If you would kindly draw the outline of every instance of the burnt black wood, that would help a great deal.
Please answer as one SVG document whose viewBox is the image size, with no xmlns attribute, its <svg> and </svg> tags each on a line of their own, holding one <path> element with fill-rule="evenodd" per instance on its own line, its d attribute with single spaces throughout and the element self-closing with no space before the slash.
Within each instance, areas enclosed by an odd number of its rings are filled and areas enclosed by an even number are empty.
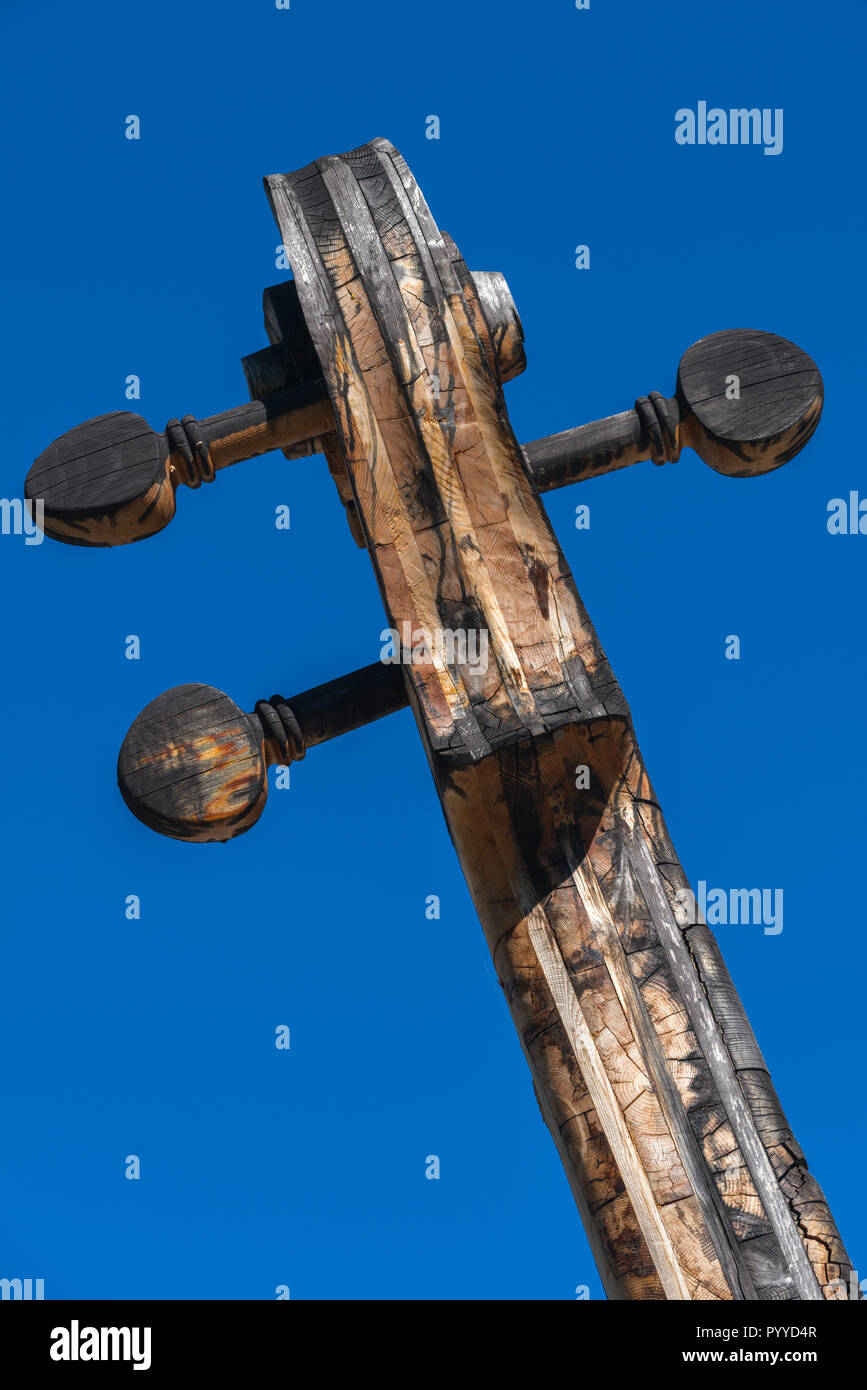
<svg viewBox="0 0 867 1390">
<path fill-rule="evenodd" d="M 165 434 L 154 430 L 141 416 L 126 412 L 115 412 L 88 420 L 55 440 L 34 462 L 25 481 L 25 498 L 44 500 L 45 531 L 51 535 L 57 522 L 78 532 L 77 544 L 97 546 L 144 538 L 163 526 L 171 516 L 164 514 L 158 526 L 148 526 L 148 496 L 164 482 L 169 454 L 182 449 L 184 456 L 180 480 L 193 487 L 212 480 L 215 472 L 203 465 L 210 450 L 234 436 L 244 436 L 281 417 L 325 400 L 324 383 L 314 380 L 292 386 L 199 421 L 192 416 L 168 424 Z M 104 526 L 94 531 L 93 520 L 103 518 L 109 523 L 140 501 L 139 533 L 107 539 Z M 254 457 L 273 448 L 272 443 L 252 441 L 241 457 Z M 60 533 L 57 538 L 76 543 L 76 537 Z"/>
<path fill-rule="evenodd" d="M 405 707 L 409 700 L 400 666 L 376 663 L 307 691 L 287 701 L 278 695 L 257 704 L 255 712 L 245 713 L 229 696 L 207 684 L 187 684 L 167 691 L 145 707 L 132 724 L 120 749 L 117 772 L 119 789 L 128 807 L 146 826 L 172 838 L 200 842 L 229 840 L 244 832 L 259 818 L 267 796 L 267 765 L 303 758 L 306 749 L 348 732 Z"/>
<path fill-rule="evenodd" d="M 167 691 L 145 707 L 129 729 L 118 756 L 118 786 L 128 807 L 144 824 L 166 836 L 187 840 L 209 838 L 228 841 L 257 820 L 267 795 L 266 765 L 262 752 L 262 732 L 258 722 L 247 715 L 224 693 L 205 684 L 187 684 Z"/>
<path fill-rule="evenodd" d="M 287 281 L 267 288 L 263 293 L 263 305 L 266 331 L 271 345 L 241 359 L 251 398 L 262 398 L 278 391 L 319 381 L 322 373 L 314 345 L 303 315 L 294 281 Z M 323 400 L 327 397 L 323 382 L 321 388 Z M 298 456 L 293 448 L 292 457 Z"/>
<path fill-rule="evenodd" d="M 146 494 L 160 479 L 168 452 L 165 436 L 159 434 L 139 415 L 127 412 L 113 412 L 84 422 L 54 441 L 31 465 L 25 484 L 25 496 L 29 499 L 42 498 L 45 503 L 46 521 L 55 516 L 74 518 L 80 513 L 91 514 L 94 508 L 110 513 Z"/>
<path fill-rule="evenodd" d="M 544 492 L 588 479 L 638 461 L 644 441 L 645 434 L 641 417 L 635 408 L 610 417 L 522 445 L 527 463 L 539 491 Z"/>
<path fill-rule="evenodd" d="M 295 696 L 289 701 L 309 747 L 325 742 L 406 707 L 408 699 L 402 672 L 398 665 L 377 662 Z"/>
<path fill-rule="evenodd" d="M 745 464 L 741 475 L 755 474 L 757 457 L 763 472 L 784 464 L 803 448 L 819 422 L 824 387 L 818 367 L 802 349 L 782 337 L 753 330 L 726 330 L 698 340 L 683 356 L 678 371 L 677 396 L 682 416 L 693 415 L 705 437 Z M 739 394 L 732 399 L 727 394 L 726 382 L 737 376 Z"/>
<path fill-rule="evenodd" d="M 523 445 L 529 468 L 540 491 L 554 489 L 650 458 L 657 463 L 677 460 L 682 446 L 687 443 L 713 468 L 730 476 L 754 476 L 781 466 L 803 448 L 818 424 L 823 400 L 823 382 L 817 366 L 804 351 L 784 338 L 755 330 L 727 330 L 704 337 L 686 351 L 679 366 L 675 399 L 667 399 L 655 391 L 636 402 L 636 409 Z M 727 380 L 738 377 L 739 396 L 727 394 Z"/>
</svg>

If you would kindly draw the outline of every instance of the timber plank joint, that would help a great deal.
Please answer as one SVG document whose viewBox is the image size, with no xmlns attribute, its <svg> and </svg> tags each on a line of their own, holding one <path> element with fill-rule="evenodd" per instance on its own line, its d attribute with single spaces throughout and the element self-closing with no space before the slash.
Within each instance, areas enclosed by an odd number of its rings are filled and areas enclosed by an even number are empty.
<svg viewBox="0 0 867 1390">
<path fill-rule="evenodd" d="M 428 644 L 419 659 L 365 668 L 291 699 L 259 700 L 248 714 L 211 685 L 183 685 L 156 698 L 134 721 L 119 753 L 118 782 L 126 804 L 147 826 L 180 840 L 225 841 L 251 828 L 265 807 L 268 764 L 294 761 L 316 745 L 409 704 L 417 721 L 440 801 L 528 1061 L 542 1114 L 553 1135 L 610 1298 L 811 1300 L 843 1297 L 851 1266 L 830 1212 L 786 1122 L 761 1053 L 712 935 L 703 921 L 682 922 L 687 886 L 637 745 L 628 706 L 582 602 L 539 493 L 647 460 L 661 465 L 690 448 L 727 477 L 746 478 L 778 468 L 803 448 L 818 424 L 824 392 L 818 368 L 800 347 L 766 332 L 732 329 L 703 338 L 683 355 L 671 398 L 652 390 L 622 414 L 521 446 L 510 427 L 502 386 L 526 367 L 523 326 L 501 273 L 468 271 L 453 240 L 439 229 L 405 161 L 388 141 L 377 141 L 264 181 L 295 280 L 264 291 L 267 347 L 242 359 L 251 401 L 202 422 L 187 414 L 158 433 L 138 416 L 119 412 L 81 424 L 46 449 L 27 475 L 26 496 L 43 499 L 46 533 L 79 546 L 116 545 L 153 536 L 174 517 L 177 488 L 212 483 L 220 469 L 278 447 L 292 460 L 323 452 L 356 541 L 368 550 L 391 629 L 474 636 L 478 643 Z M 576 788 L 576 766 L 589 768 L 589 786 Z"/>
</svg>

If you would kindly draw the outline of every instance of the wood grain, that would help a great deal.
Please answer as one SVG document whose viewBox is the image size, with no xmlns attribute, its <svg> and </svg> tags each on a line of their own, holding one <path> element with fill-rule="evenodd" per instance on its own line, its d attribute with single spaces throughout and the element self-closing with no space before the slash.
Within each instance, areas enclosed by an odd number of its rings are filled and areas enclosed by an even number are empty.
<svg viewBox="0 0 867 1390">
<path fill-rule="evenodd" d="M 333 428 L 331 408 L 319 380 L 290 387 L 200 421 L 191 415 L 169 422 L 164 433 L 156 432 L 141 416 L 119 411 L 84 422 L 54 441 L 34 462 L 25 481 L 25 497 L 44 500 L 44 532 L 57 539 L 84 546 L 113 546 L 146 539 L 165 527 L 175 515 L 176 489 L 182 484 L 194 489 L 212 480 L 219 470 L 284 445 L 317 437 Z"/>
<path fill-rule="evenodd" d="M 406 707 L 407 693 L 398 667 L 378 662 L 287 699 L 277 694 L 256 702 L 255 710 L 246 714 L 227 694 L 208 685 L 189 684 L 171 689 L 150 702 L 135 719 L 122 744 L 117 765 L 118 787 L 127 805 L 143 824 L 169 837 L 195 843 L 225 842 L 245 832 L 259 819 L 267 798 L 267 766 L 301 760 L 309 749 Z"/>
<path fill-rule="evenodd" d="M 677 461 L 683 447 L 691 447 L 715 470 L 732 477 L 751 477 L 781 467 L 805 446 L 818 424 L 823 404 L 823 382 L 815 362 L 798 346 L 773 334 L 752 330 L 725 330 L 697 341 L 684 355 L 679 365 L 676 396 L 669 400 L 656 390 L 637 400 L 634 409 L 523 445 L 525 459 L 539 490 L 546 491 L 651 459 L 657 464 Z"/>
<path fill-rule="evenodd" d="M 472 629 L 488 638 L 490 659 L 483 671 L 467 660 L 429 658 L 403 671 L 449 826 L 530 1066 L 542 1113 L 553 1132 L 611 1297 L 651 1299 L 816 1299 L 846 1258 L 821 1193 L 809 1189 L 818 1216 L 811 1233 L 784 1176 L 780 1124 L 754 1077 L 767 1075 L 748 1041 L 736 1000 L 693 955 L 673 910 L 680 871 L 635 742 L 628 710 L 542 508 L 530 469 L 509 425 L 493 348 L 457 248 L 438 228 L 404 160 L 385 140 L 265 181 L 329 393 L 346 474 L 392 627 Z M 613 426 L 619 449 L 676 445 L 687 409 L 720 457 L 730 445 L 702 376 L 702 350 L 687 365 L 680 395 Z M 747 462 L 758 471 L 789 447 L 813 406 L 802 397 L 774 423 L 778 442 Z M 590 789 L 575 787 L 579 765 L 591 770 Z"/>
</svg>

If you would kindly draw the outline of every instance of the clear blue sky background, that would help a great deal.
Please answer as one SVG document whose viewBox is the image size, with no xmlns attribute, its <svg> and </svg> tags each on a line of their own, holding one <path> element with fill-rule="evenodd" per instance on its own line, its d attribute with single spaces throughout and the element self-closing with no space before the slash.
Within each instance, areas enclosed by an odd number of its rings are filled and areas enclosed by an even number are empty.
<svg viewBox="0 0 867 1390">
<path fill-rule="evenodd" d="M 827 410 L 814 441 L 787 469 L 747 483 L 724 479 L 687 452 L 675 467 L 642 466 L 545 499 L 583 596 L 632 708 L 640 741 L 687 874 L 712 885 L 784 888 L 784 932 L 723 926 L 718 933 L 787 1111 L 857 1264 L 867 1261 L 862 1203 L 865 907 L 864 581 L 867 539 L 826 533 L 828 499 L 867 487 L 864 465 L 863 7 L 790 0 L 640 3 L 492 0 L 413 7 L 390 0 L 294 0 L 286 13 L 268 3 L 6 3 L 2 23 L 4 496 L 20 496 L 31 459 L 66 428 L 109 410 L 135 408 L 160 430 L 171 415 L 215 413 L 246 398 L 239 357 L 264 345 L 260 291 L 275 280 L 276 233 L 260 179 L 383 134 L 398 145 L 471 267 L 505 271 L 526 327 L 529 368 L 506 392 L 518 436 L 527 440 L 629 407 L 639 393 L 673 390 L 678 356 L 698 337 L 724 327 L 766 328 L 801 343 L 824 372 Z M 298 1298 L 572 1298 L 577 1284 L 603 1294 L 437 804 L 414 721 L 407 712 L 311 753 L 250 833 L 227 847 L 182 845 L 151 834 L 127 813 L 114 786 L 116 750 L 139 708 L 175 683 L 209 681 L 248 707 L 277 689 L 288 695 L 376 659 L 383 613 L 368 558 L 352 543 L 326 463 L 271 455 L 228 471 L 195 496 L 182 488 L 175 522 L 145 545 L 91 551 L 0 536 L 3 728 L 0 1149 L 0 1276 L 44 1276 L 47 1297 L 271 1298 L 282 1283 Z M 676 146 L 673 113 L 704 98 L 711 105 L 785 108 L 784 151 Z M 591 530 L 573 529 L 577 502 L 591 503 Z M 129 373 L 142 378 L 140 406 L 123 399 Z M 742 660 L 723 659 L 728 633 L 741 636 Z M 141 921 L 124 920 L 128 893 L 141 895 Z M 591 246 L 591 270 L 573 268 L 577 243 Z M 275 1026 L 291 1026 L 291 1051 L 274 1049 Z M 127 114 L 140 115 L 141 141 L 123 138 Z M 272 524 L 279 503 L 291 505 L 291 532 Z M 141 661 L 123 657 L 128 633 L 141 636 Z M 425 116 L 441 116 L 441 140 L 425 140 Z M 141 1156 L 141 1181 L 124 1178 L 124 1158 Z M 424 1178 L 429 1153 L 441 1156 L 441 1181 Z M 429 893 L 441 895 L 441 920 L 424 918 Z"/>
</svg>

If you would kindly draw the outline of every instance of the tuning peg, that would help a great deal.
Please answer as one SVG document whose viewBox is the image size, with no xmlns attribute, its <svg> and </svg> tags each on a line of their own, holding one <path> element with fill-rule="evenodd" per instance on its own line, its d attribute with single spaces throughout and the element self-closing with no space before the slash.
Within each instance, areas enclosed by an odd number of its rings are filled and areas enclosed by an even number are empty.
<svg viewBox="0 0 867 1390">
<path fill-rule="evenodd" d="M 171 689 L 148 704 L 133 722 L 124 740 L 118 758 L 118 786 L 129 809 L 146 825 L 169 837 L 194 842 L 227 841 L 249 829 L 260 817 L 267 797 L 267 767 L 303 759 L 307 749 L 405 707 L 407 694 L 400 666 L 378 662 L 303 693 L 289 701 L 278 695 L 257 703 L 252 713 L 246 713 L 227 695 L 210 685 L 188 684 Z"/>
<path fill-rule="evenodd" d="M 175 512 L 175 491 L 181 483 L 193 489 L 213 480 L 217 471 L 233 463 L 319 435 L 333 429 L 333 417 L 321 380 L 284 390 L 201 421 L 190 415 L 170 421 L 161 435 L 138 415 L 119 411 L 84 422 L 55 441 L 33 463 L 25 484 L 25 497 L 44 500 L 44 531 L 56 539 L 87 546 L 113 546 L 150 537 L 168 524 Z"/>
<path fill-rule="evenodd" d="M 524 445 L 524 452 L 541 492 L 650 459 L 659 464 L 677 460 L 684 445 L 693 448 L 709 466 L 730 477 L 752 477 L 780 467 L 804 447 L 818 424 L 823 404 L 823 381 L 815 362 L 796 345 L 773 334 L 751 330 L 727 330 L 704 337 L 687 350 L 679 365 L 675 398 L 667 399 L 658 392 L 639 398 L 632 410 Z"/>
</svg>

